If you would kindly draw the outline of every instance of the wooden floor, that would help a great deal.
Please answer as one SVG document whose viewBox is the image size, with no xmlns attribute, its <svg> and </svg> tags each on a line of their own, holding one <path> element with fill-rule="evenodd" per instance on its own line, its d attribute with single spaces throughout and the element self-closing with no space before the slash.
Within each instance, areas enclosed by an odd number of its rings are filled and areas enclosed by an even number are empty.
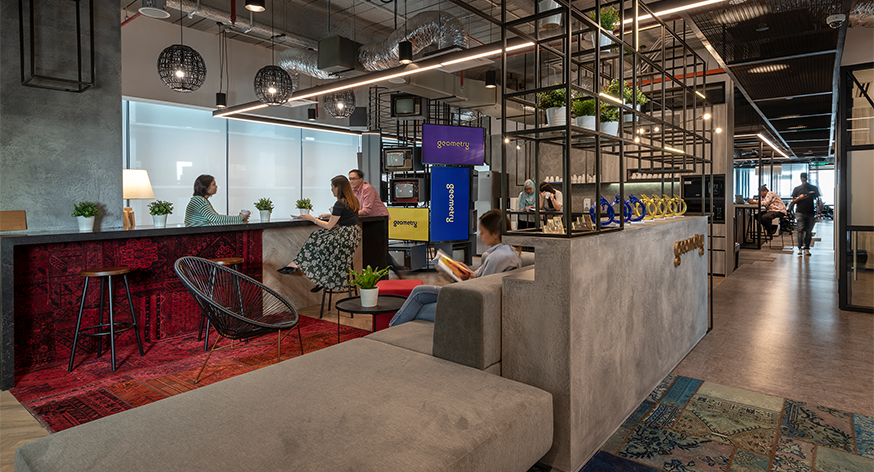
<svg viewBox="0 0 874 472">
<path fill-rule="evenodd" d="M 817 240 L 813 245 L 810 257 L 798 257 L 790 250 L 742 250 L 740 267 L 714 290 L 714 328 L 678 366 L 673 373 L 866 415 L 874 414 L 874 315 L 839 310 L 831 224 L 817 224 Z"/>
<path fill-rule="evenodd" d="M 819 224 L 817 228 L 821 237 L 814 245 L 811 257 L 800 258 L 786 250 L 741 251 L 741 267 L 728 278 L 714 278 L 714 328 L 680 364 L 673 373 L 788 398 L 874 416 L 874 315 L 840 311 L 838 305 L 830 225 Z M 13 471 L 14 451 L 19 445 L 47 434 L 35 419 L 6 391 L 0 394 L 0 472 Z M 405 278 L 419 278 L 429 284 L 444 285 L 447 280 L 433 272 L 415 272 L 401 275 Z M 370 330 L 370 317 L 361 315 L 353 319 L 344 314 L 339 318 L 342 324 Z M 302 309 L 302 315 L 318 317 L 319 306 Z M 332 321 L 338 318 L 335 310 L 324 317 Z"/>
</svg>

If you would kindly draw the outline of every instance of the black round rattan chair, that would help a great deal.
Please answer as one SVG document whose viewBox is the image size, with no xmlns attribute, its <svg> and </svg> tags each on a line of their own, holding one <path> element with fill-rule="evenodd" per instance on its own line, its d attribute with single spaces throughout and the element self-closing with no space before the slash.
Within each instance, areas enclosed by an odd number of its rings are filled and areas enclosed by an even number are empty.
<svg viewBox="0 0 874 472">
<path fill-rule="evenodd" d="M 176 260 L 174 267 L 177 275 L 192 295 L 213 327 L 219 335 L 216 339 L 195 381 L 197 382 L 213 351 L 234 347 L 233 341 L 253 338 L 275 332 L 277 333 L 277 363 L 281 356 L 282 331 L 297 327 L 298 335 L 302 354 L 304 353 L 298 315 L 292 306 L 278 294 L 257 281 L 239 272 L 202 258 L 187 256 Z M 215 348 L 221 336 L 232 340 L 230 346 Z M 274 344 L 270 343 L 250 344 L 251 346 Z"/>
</svg>

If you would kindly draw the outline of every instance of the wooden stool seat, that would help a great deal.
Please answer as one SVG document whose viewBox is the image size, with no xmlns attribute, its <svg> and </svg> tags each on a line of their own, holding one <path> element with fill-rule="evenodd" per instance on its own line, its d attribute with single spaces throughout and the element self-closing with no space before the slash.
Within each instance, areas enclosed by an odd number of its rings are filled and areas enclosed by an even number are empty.
<svg viewBox="0 0 874 472">
<path fill-rule="evenodd" d="M 91 268 L 80 271 L 79 275 L 82 277 L 97 277 L 114 276 L 127 274 L 131 271 L 129 267 L 125 266 L 120 266 L 116 267 L 109 267 Z"/>
<path fill-rule="evenodd" d="M 222 266 L 230 266 L 241 265 L 245 259 L 237 257 L 228 257 L 226 258 L 222 258 L 210 259 L 210 261 Z"/>
</svg>

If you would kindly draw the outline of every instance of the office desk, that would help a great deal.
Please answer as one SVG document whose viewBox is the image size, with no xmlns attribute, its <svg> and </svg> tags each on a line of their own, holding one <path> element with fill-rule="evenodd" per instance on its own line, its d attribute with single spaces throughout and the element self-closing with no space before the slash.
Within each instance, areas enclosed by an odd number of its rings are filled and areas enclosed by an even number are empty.
<svg viewBox="0 0 874 472">
<path fill-rule="evenodd" d="M 735 204 L 735 240 L 741 242 L 741 248 L 754 249 L 761 249 L 762 242 L 761 239 L 760 223 L 757 218 L 760 210 L 758 205 L 750 204 Z M 754 234 L 750 238 L 750 232 Z"/>
</svg>

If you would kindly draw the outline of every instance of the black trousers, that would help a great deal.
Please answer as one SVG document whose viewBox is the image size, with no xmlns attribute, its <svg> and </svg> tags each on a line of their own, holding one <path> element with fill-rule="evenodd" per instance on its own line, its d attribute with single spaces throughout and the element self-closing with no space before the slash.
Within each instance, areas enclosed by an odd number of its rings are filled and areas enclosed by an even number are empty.
<svg viewBox="0 0 874 472">
<path fill-rule="evenodd" d="M 774 231 L 772 221 L 775 218 L 781 218 L 786 215 L 782 212 L 774 211 L 767 211 L 759 215 L 759 219 L 762 225 L 766 231 L 766 234 L 771 235 Z"/>
</svg>

